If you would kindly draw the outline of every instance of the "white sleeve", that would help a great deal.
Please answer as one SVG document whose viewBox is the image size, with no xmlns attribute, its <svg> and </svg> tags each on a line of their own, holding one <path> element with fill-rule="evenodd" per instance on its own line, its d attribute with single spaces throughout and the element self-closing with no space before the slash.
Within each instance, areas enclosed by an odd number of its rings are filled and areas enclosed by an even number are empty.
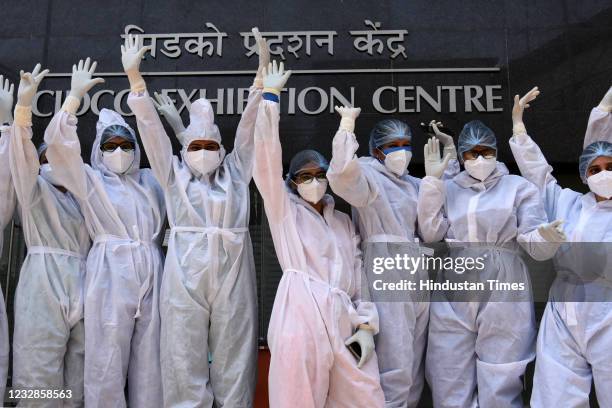
<svg viewBox="0 0 612 408">
<path fill-rule="evenodd" d="M 286 189 L 283 178 L 282 157 L 282 149 L 279 136 L 279 103 L 267 100 L 263 100 L 259 105 L 255 126 L 254 144 L 255 148 L 255 159 L 253 175 L 254 182 L 263 198 L 267 216 L 270 223 L 281 223 L 289 214 L 290 202 L 289 193 Z"/>
<path fill-rule="evenodd" d="M 260 89 L 251 86 L 248 98 L 247 104 L 242 114 L 236 132 L 233 150 L 227 156 L 226 160 L 230 160 L 242 176 L 244 181 L 248 183 L 252 178 L 254 158 L 254 142 L 255 124 L 257 119 L 259 107 L 262 100 L 262 93 Z"/>
<path fill-rule="evenodd" d="M 86 166 L 81 156 L 81 147 L 77 132 L 77 119 L 75 115 L 70 114 L 63 109 L 56 113 L 47 127 L 44 139 L 48 146 L 46 156 L 53 169 L 54 177 L 58 179 L 62 186 L 72 193 L 78 200 L 87 200 L 88 196 L 88 180 Z"/>
<path fill-rule="evenodd" d="M 138 130 L 153 173 L 162 188 L 166 189 L 171 177 L 173 156 L 172 145 L 149 94 L 145 91 L 140 93 L 131 92 L 128 98 L 128 105 L 136 116 Z"/>
<path fill-rule="evenodd" d="M 354 207 L 364 207 L 372 203 L 378 195 L 378 190 L 376 184 L 370 181 L 363 170 L 355 153 L 359 146 L 353 133 L 343 129 L 339 129 L 334 137 L 332 145 L 332 159 L 327 173 L 327 177 L 331 188 L 335 193 Z"/>
<path fill-rule="evenodd" d="M 561 244 L 549 243 L 543 239 L 538 231 L 538 227 L 547 222 L 546 216 L 538 189 L 531 183 L 526 181 L 517 194 L 516 211 L 518 226 L 518 230 L 517 241 L 533 259 L 540 261 L 546 260 L 552 258 Z"/>
<path fill-rule="evenodd" d="M 557 181 L 552 174 L 553 168 L 549 165 L 540 148 L 527 133 L 523 132 L 514 135 L 510 140 L 510 146 L 514 157 L 522 176 L 535 185 L 540 192 L 549 221 L 552 221 L 557 218 L 557 204 L 559 197 L 564 189 L 558 185 Z"/>
<path fill-rule="evenodd" d="M 9 165 L 0 165 L 0 234 L 12 218 L 16 203 L 16 197 Z M 5 163 L 9 163 L 10 135 L 10 127 L 0 127 L 0 162 Z M 0 236 L 0 243 L 2 242 L 2 238 Z"/>
<path fill-rule="evenodd" d="M 608 109 L 600 105 L 592 109 L 588 122 L 583 147 L 585 148 L 592 143 L 598 141 L 607 141 L 612 143 L 612 112 Z"/>
<path fill-rule="evenodd" d="M 445 182 L 435 177 L 427 176 L 421 180 L 419 191 L 417 206 L 417 210 L 419 234 L 426 243 L 442 241 L 445 238 L 449 227 L 449 223 L 446 216 L 444 207 L 446 194 Z"/>
<path fill-rule="evenodd" d="M 354 270 L 356 286 L 356 291 L 352 298 L 353 303 L 355 306 L 358 316 L 358 321 L 354 322 L 355 326 L 366 323 L 371 327 L 376 335 L 379 331 L 379 317 L 375 303 L 371 302 L 369 291 L 365 294 L 363 289 L 368 290 L 368 285 L 363 263 L 362 258 L 362 254 L 360 249 L 360 237 L 354 230 L 352 222 L 350 226 L 353 238 L 353 243 L 355 247 L 355 261 Z"/>
<path fill-rule="evenodd" d="M 31 112 L 29 107 L 24 107 L 16 106 L 15 111 L 15 119 L 10 131 L 11 133 L 9 164 L 17 197 L 21 207 L 27 212 L 33 201 L 40 165 L 37 150 L 32 141 Z"/>
</svg>

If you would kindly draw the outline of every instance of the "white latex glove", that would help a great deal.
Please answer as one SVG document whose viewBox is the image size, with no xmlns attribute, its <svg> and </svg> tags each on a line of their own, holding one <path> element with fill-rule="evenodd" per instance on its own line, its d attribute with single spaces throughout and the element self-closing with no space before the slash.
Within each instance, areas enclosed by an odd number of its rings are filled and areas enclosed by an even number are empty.
<svg viewBox="0 0 612 408">
<path fill-rule="evenodd" d="M 151 50 L 151 46 L 142 46 L 139 37 L 134 35 L 129 34 L 125 39 L 125 43 L 121 47 L 121 51 L 122 55 L 121 59 L 124 70 L 128 78 L 132 92 L 140 92 L 147 88 L 140 71 L 140 64 L 145 53 Z"/>
<path fill-rule="evenodd" d="M 444 145 L 443 154 L 444 158 L 449 154 L 452 160 L 457 158 L 457 151 L 455 146 L 453 137 L 440 131 L 438 126 L 442 126 L 442 123 L 438 121 L 432 120 L 429 125 L 431 126 L 434 131 L 435 137 Z"/>
<path fill-rule="evenodd" d="M 270 62 L 270 57 L 269 46 L 265 39 L 262 36 L 257 27 L 251 29 L 258 47 L 258 52 L 259 57 L 258 68 L 254 81 L 253 86 L 262 90 L 263 86 L 263 72 Z"/>
<path fill-rule="evenodd" d="M 45 76 L 49 73 L 48 68 L 41 72 L 41 65 L 39 62 L 35 67 L 31 73 L 29 72 L 20 71 L 20 82 L 18 88 L 17 106 L 30 108 L 37 91 L 39 85 Z"/>
<path fill-rule="evenodd" d="M 600 108 L 605 111 L 610 112 L 612 111 L 612 85 L 604 96 L 599 105 Z"/>
<path fill-rule="evenodd" d="M 346 340 L 345 345 L 348 346 L 353 343 L 357 342 L 361 349 L 361 358 L 357 365 L 359 369 L 366 363 L 371 356 L 375 348 L 374 341 L 374 336 L 371 330 L 364 329 L 360 329 L 352 336 Z"/>
<path fill-rule="evenodd" d="M 355 121 L 361 112 L 361 108 L 357 108 L 344 106 L 335 106 L 335 111 L 341 115 L 341 119 L 339 128 L 348 131 L 346 132 L 354 133 Z"/>
<path fill-rule="evenodd" d="M 426 176 L 431 176 L 439 179 L 444 174 L 449 162 L 452 158 L 452 154 L 446 154 L 443 159 L 441 159 L 439 147 L 440 141 L 434 137 L 429 139 L 427 143 L 424 147 L 425 167 Z"/>
<path fill-rule="evenodd" d="M 555 243 L 563 242 L 567 241 L 567 237 L 562 228 L 563 220 L 556 220 L 550 223 L 544 224 L 538 227 L 538 231 L 542 238 L 548 242 Z"/>
<path fill-rule="evenodd" d="M 14 84 L 11 84 L 7 78 L 5 81 L 4 76 L 0 75 L 0 126 L 4 124 L 12 124 L 13 120 L 12 112 L 13 106 L 13 100 Z"/>
<path fill-rule="evenodd" d="M 179 113 L 172 99 L 167 95 L 160 94 L 156 92 L 154 93 L 155 99 L 152 100 L 155 106 L 159 111 L 163 115 L 174 131 L 176 135 L 186 131 Z"/>
<path fill-rule="evenodd" d="M 62 107 L 63 110 L 71 114 L 75 114 L 83 97 L 91 88 L 97 84 L 103 83 L 105 79 L 99 78 L 92 78 L 93 75 L 97 66 L 97 61 L 92 63 L 89 57 L 85 61 L 81 60 L 79 61 L 78 65 L 73 65 L 72 72 L 71 87 L 69 95 L 66 99 Z"/>
<path fill-rule="evenodd" d="M 291 70 L 284 72 L 284 65 L 282 61 L 278 67 L 276 61 L 271 62 L 273 63 L 269 63 L 267 69 L 265 66 L 263 69 L 263 77 L 264 93 L 272 93 L 279 96 L 283 88 L 291 74 Z"/>
<path fill-rule="evenodd" d="M 529 103 L 534 100 L 540 94 L 537 85 L 521 98 L 519 98 L 519 95 L 515 95 L 514 100 L 514 105 L 512 111 L 513 131 L 513 135 L 527 133 L 523 122 L 523 114 L 525 109 L 530 107 Z"/>
</svg>

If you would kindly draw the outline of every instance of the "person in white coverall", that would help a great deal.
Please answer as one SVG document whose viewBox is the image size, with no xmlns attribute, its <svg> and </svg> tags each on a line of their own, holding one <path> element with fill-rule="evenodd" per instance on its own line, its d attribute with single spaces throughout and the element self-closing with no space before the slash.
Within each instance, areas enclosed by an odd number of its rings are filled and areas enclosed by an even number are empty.
<svg viewBox="0 0 612 408">
<path fill-rule="evenodd" d="M 171 143 L 138 72 L 142 49 L 135 38 L 128 37 L 123 51 L 123 62 L 133 90 L 127 102 L 135 114 L 142 141 L 154 174 L 164 191 L 171 230 L 160 296 L 161 324 L 161 360 L 164 406 L 251 407 L 256 383 L 257 351 L 257 314 L 256 279 L 252 246 L 248 229 L 249 217 L 249 185 L 252 175 L 254 156 L 253 135 L 262 86 L 261 71 L 268 59 L 267 44 L 255 28 L 260 50 L 260 69 L 238 127 L 233 151 L 226 155 L 214 117 L 213 108 L 208 100 L 200 99 L 191 104 L 189 127 L 184 128 L 179 114 L 170 98 L 157 95 L 160 109 L 174 129 L 183 147 L 180 156 L 173 156 Z M 209 351 L 212 359 L 209 366 Z"/>
<path fill-rule="evenodd" d="M 380 384 L 373 337 L 378 331 L 378 315 L 374 304 L 362 299 L 362 265 L 358 246 L 359 240 L 349 217 L 335 209 L 332 197 L 325 194 L 327 162 L 320 153 L 310 150 L 302 151 L 292 159 L 288 176 L 283 181 L 282 168 L 282 156 L 279 132 L 279 95 L 290 73 L 285 73 L 273 63 L 264 76 L 264 100 L 260 105 L 255 128 L 255 153 L 254 180 L 264 200 L 264 205 L 276 251 L 283 273 L 276 295 L 268 332 L 268 342 L 271 353 L 269 380 L 269 395 L 271 408 L 316 407 L 383 407 L 384 398 Z M 359 359 L 353 356 L 346 345 L 357 343 L 362 351 Z"/>
<path fill-rule="evenodd" d="M 2 254 L 4 233 L 4 230 L 11 221 L 13 216 L 16 204 L 16 197 L 9 166 L 10 126 L 13 121 L 12 114 L 14 85 L 0 75 L 0 163 L 4 163 L 0 167 L 0 254 Z M 3 398 L 7 381 L 10 348 L 9 343 L 9 333 L 7 316 L 4 298 L 0 289 L 0 398 Z"/>
<path fill-rule="evenodd" d="M 610 252 L 612 235 L 612 87 L 607 93 L 599 105 L 591 111 L 579 167 L 580 176 L 592 191 L 585 194 L 560 187 L 552 174 L 552 169 L 539 147 L 528 135 L 522 119 L 524 109 L 540 93 L 535 87 L 522 98 L 516 96 L 513 112 L 513 136 L 510 140 L 510 145 L 522 175 L 535 184 L 540 190 L 549 219 L 561 218 L 565 220 L 565 231 L 571 244 L 562 246 L 554 260 L 557 276 L 550 291 L 549 300 L 543 316 L 537 341 L 536 363 L 531 406 L 537 408 L 561 406 L 569 408 L 588 406 L 592 381 L 600 407 L 612 407 L 612 291 L 610 284 L 612 271 Z"/>
<path fill-rule="evenodd" d="M 125 406 L 124 387 L 128 382 L 128 406 L 148 408 L 162 406 L 159 342 L 160 321 L 158 308 L 163 259 L 160 244 L 165 217 L 163 192 L 150 169 L 140 169 L 140 150 L 134 132 L 118 113 L 104 108 L 100 113 L 96 128 L 96 136 L 91 152 L 91 166 L 84 163 L 80 155 L 80 146 L 75 113 L 83 97 L 100 79 L 91 79 L 96 66 L 87 59 L 74 66 L 70 94 L 59 112 L 54 116 L 45 133 L 45 141 L 48 146 L 46 155 L 58 183 L 68 189 L 79 202 L 93 244 L 87 259 L 85 294 L 85 406 L 90 407 Z"/>
<path fill-rule="evenodd" d="M 416 203 L 421 180 L 409 174 L 407 169 L 411 158 L 412 133 L 407 123 L 394 119 L 379 121 L 371 132 L 369 143 L 370 156 L 357 158 L 356 153 L 359 146 L 354 133 L 354 122 L 359 114 L 359 108 L 336 108 L 342 117 L 342 122 L 350 125 L 340 127 L 333 140 L 333 155 L 327 176 L 332 190 L 352 206 L 354 220 L 361 235 L 364 253 L 376 250 L 376 256 L 393 256 L 393 253 L 382 254 L 381 243 L 400 243 L 411 257 L 420 257 L 422 253 L 418 245 L 418 235 Z M 382 385 L 385 394 L 386 406 L 395 408 L 416 407 L 420 399 L 424 383 L 423 366 L 429 316 L 428 298 L 411 297 L 411 301 L 402 302 L 379 298 L 372 294 L 380 316 L 380 331 L 376 337 L 376 345 Z M 448 178 L 457 173 L 459 167 L 456 157 L 456 151 L 452 137 L 445 139 L 444 153 L 447 161 L 451 161 L 447 174 Z M 417 276 L 426 277 L 427 271 L 419 270 Z M 387 271 L 388 280 L 407 278 L 400 275 L 392 279 Z"/>
<path fill-rule="evenodd" d="M 66 399 L 47 399 L 39 406 L 83 406 L 84 328 L 83 311 L 85 272 L 85 261 L 90 245 L 89 235 L 77 202 L 55 179 L 53 170 L 45 159 L 46 145 L 42 145 L 37 152 L 32 142 L 31 105 L 39 84 L 49 70 L 40 71 L 40 64 L 30 73 L 21 72 L 21 80 L 18 90 L 18 100 L 15 109 L 15 120 L 11 129 L 10 157 L 9 161 L 19 205 L 25 240 L 29 251 L 21 268 L 14 303 L 15 325 L 13 341 L 13 387 L 17 389 L 37 388 L 41 389 L 64 390 Z"/>
<path fill-rule="evenodd" d="M 440 179 L 445 166 L 441 161 L 438 141 L 434 136 L 425 147 L 425 166 L 427 176 L 422 180 L 418 204 L 419 225 L 424 239 L 428 242 L 444 240 L 461 242 L 458 248 L 451 246 L 451 255 L 456 258 L 483 259 L 484 268 L 459 274 L 452 270 L 441 270 L 439 280 L 468 280 L 485 283 L 490 280 L 524 285 L 524 290 L 515 293 L 508 291 L 492 291 L 487 298 L 460 293 L 465 301 L 453 301 L 455 294 L 432 297 L 426 365 L 426 377 L 432 389 L 433 400 L 435 407 L 522 407 L 523 376 L 527 365 L 534 358 L 535 332 L 535 320 L 528 271 L 519 253 L 518 243 L 535 259 L 544 260 L 552 257 L 564 237 L 557 223 L 548 224 L 537 188 L 522 177 L 508 174 L 506 166 L 497 160 L 497 145 L 494 133 L 480 121 L 471 121 L 464 126 L 458 141 L 459 155 L 466 169 L 446 182 Z"/>
</svg>

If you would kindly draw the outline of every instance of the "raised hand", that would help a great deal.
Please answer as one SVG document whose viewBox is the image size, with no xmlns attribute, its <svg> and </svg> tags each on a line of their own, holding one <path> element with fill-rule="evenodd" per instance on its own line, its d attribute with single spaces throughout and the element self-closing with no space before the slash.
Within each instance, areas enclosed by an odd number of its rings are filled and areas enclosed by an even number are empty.
<svg viewBox="0 0 612 408">
<path fill-rule="evenodd" d="M 425 167 L 426 176 L 431 176 L 439 179 L 444 174 L 449 162 L 452 158 L 452 154 L 445 154 L 444 158 L 441 160 L 440 151 L 440 141 L 434 137 L 429 139 L 427 143 L 424 147 Z"/>
<path fill-rule="evenodd" d="M 131 34 L 129 34 L 125 39 L 124 45 L 121 46 L 121 51 L 122 55 L 121 59 L 124 70 L 127 74 L 134 72 L 139 72 L 140 64 L 144 55 L 151 50 L 151 46 L 143 46 L 140 43 L 139 37 Z"/>
<path fill-rule="evenodd" d="M 264 92 L 268 92 L 276 94 L 278 96 L 281 92 L 283 88 L 291 74 L 291 70 L 285 71 L 283 62 L 282 61 L 278 67 L 276 61 L 271 62 L 273 63 L 269 63 L 267 68 L 263 67 L 263 78 Z"/>
<path fill-rule="evenodd" d="M 80 101 L 91 88 L 96 85 L 104 82 L 104 78 L 92 78 L 97 66 L 97 62 L 91 62 L 90 58 L 88 58 L 84 61 L 80 60 L 78 64 L 73 66 L 72 70 L 71 89 L 69 95 L 76 98 Z"/>
<path fill-rule="evenodd" d="M 185 129 L 182 120 L 178 111 L 172 99 L 168 95 L 160 94 L 156 92 L 154 93 L 155 99 L 152 99 L 155 106 L 158 110 L 166 119 L 174 131 L 176 135 L 183 132 Z"/>
<path fill-rule="evenodd" d="M 17 105 L 24 107 L 31 107 L 33 99 L 36 94 L 39 85 L 44 78 L 49 72 L 48 68 L 41 72 L 41 65 L 39 62 L 31 72 L 20 71 L 20 81 L 18 89 Z"/>
<path fill-rule="evenodd" d="M 352 133 L 354 132 L 355 122 L 356 119 L 359 115 L 362 109 L 357 107 L 358 108 L 343 106 L 335 106 L 335 110 L 341 117 L 340 128 L 349 132 Z"/>
<path fill-rule="evenodd" d="M 9 80 L 0 75 L 0 125 L 7 124 L 12 124 L 13 120 L 12 114 L 13 102 L 14 84 L 11 84 Z"/>
<path fill-rule="evenodd" d="M 123 67 L 129 81 L 132 92 L 138 92 L 143 91 L 146 87 L 145 82 L 140 72 L 140 65 L 143 57 L 147 52 L 151 50 L 151 46 L 143 46 L 140 41 L 139 37 L 128 33 L 123 46 L 122 44 L 121 49 L 122 56 L 121 58 Z"/>
<path fill-rule="evenodd" d="M 263 88 L 263 71 L 268 65 L 270 61 L 270 56 L 269 47 L 266 41 L 262 36 L 257 27 L 254 27 L 252 30 L 254 37 L 258 47 L 259 60 L 257 73 L 254 82 L 254 86 L 258 88 Z"/>
<path fill-rule="evenodd" d="M 512 112 L 513 127 L 524 127 L 523 122 L 523 114 L 525 109 L 530 107 L 529 103 L 536 99 L 540 92 L 537 85 L 521 98 L 519 98 L 519 95 L 515 95 L 514 100 L 514 104 Z"/>
</svg>

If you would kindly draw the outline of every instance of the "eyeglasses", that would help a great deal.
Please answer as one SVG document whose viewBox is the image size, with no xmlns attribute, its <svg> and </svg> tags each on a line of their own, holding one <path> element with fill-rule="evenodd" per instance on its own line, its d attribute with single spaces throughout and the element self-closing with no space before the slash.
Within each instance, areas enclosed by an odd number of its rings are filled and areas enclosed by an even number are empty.
<svg viewBox="0 0 612 408">
<path fill-rule="evenodd" d="M 471 150 L 463 153 L 463 156 L 465 160 L 474 160 L 481 156 L 485 159 L 489 159 L 497 157 L 496 156 L 496 150 L 494 149 L 485 149 L 487 150 L 475 151 Z"/>
<path fill-rule="evenodd" d="M 325 181 L 327 180 L 325 172 L 322 172 L 315 175 L 309 174 L 299 174 L 295 176 L 295 183 L 298 184 L 310 184 L 315 178 L 319 181 Z"/>
<path fill-rule="evenodd" d="M 111 152 L 115 151 L 118 147 L 125 152 L 133 151 L 134 149 L 134 144 L 130 142 L 126 141 L 125 141 L 121 143 L 107 142 L 101 145 L 100 149 L 104 152 Z"/>
</svg>

